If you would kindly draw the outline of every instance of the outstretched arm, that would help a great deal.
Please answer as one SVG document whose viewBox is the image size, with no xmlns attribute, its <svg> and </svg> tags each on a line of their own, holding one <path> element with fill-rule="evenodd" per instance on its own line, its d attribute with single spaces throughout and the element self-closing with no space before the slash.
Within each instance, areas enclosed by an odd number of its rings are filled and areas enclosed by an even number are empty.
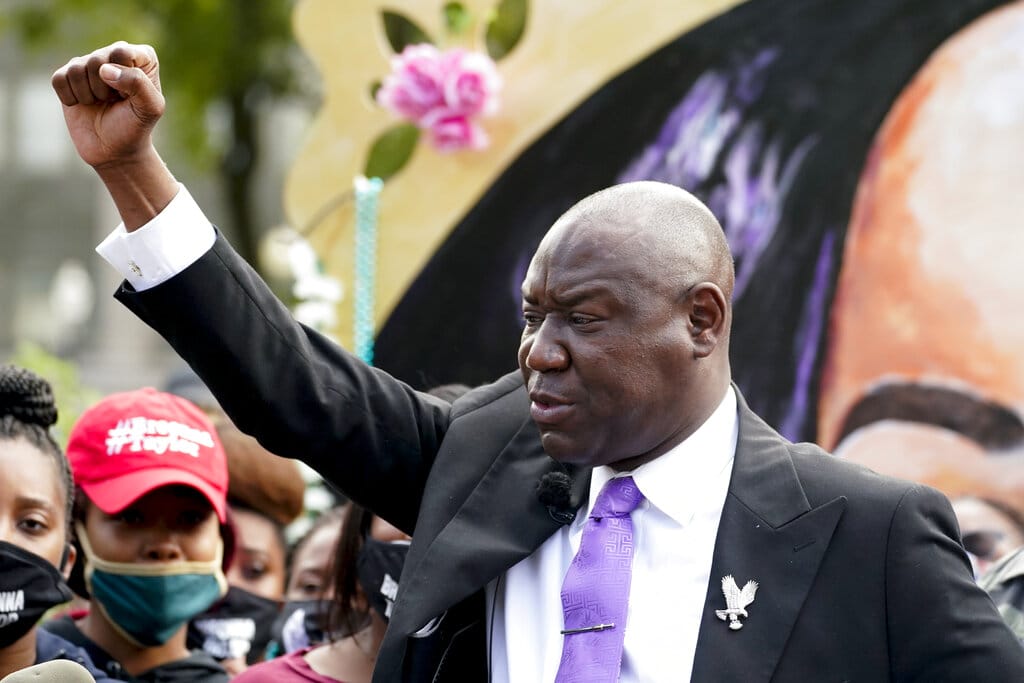
<svg viewBox="0 0 1024 683">
<path fill-rule="evenodd" d="M 305 461 L 354 498 L 406 531 L 414 529 L 421 496 L 432 464 L 448 426 L 450 407 L 361 362 L 327 339 L 299 325 L 259 277 L 214 230 L 162 162 L 152 143 L 152 133 L 164 110 L 157 57 L 152 47 L 117 43 L 71 61 L 54 74 L 52 83 L 63 105 L 69 131 L 81 158 L 94 168 L 107 187 L 130 235 L 116 230 L 99 250 L 129 281 L 116 295 L 172 345 L 203 379 L 238 426 L 276 453 Z"/>
<path fill-rule="evenodd" d="M 146 224 L 161 212 L 177 194 L 179 186 L 153 146 L 152 132 L 164 112 L 165 101 L 160 88 L 158 59 L 152 47 L 118 42 L 83 56 L 74 58 L 54 73 L 51 82 L 62 104 L 67 127 L 80 157 L 96 171 L 111 196 L 127 230 L 131 232 Z"/>
</svg>

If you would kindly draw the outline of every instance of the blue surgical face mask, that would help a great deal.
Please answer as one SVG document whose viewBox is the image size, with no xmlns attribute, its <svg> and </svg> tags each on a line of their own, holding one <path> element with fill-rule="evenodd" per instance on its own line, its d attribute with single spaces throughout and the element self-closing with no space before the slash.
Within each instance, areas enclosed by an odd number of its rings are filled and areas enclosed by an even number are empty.
<svg viewBox="0 0 1024 683">
<path fill-rule="evenodd" d="M 227 592 L 227 583 L 222 568 L 223 542 L 219 547 L 215 558 L 208 562 L 124 563 L 105 561 L 93 553 L 83 526 L 79 523 L 76 528 L 85 559 L 85 581 L 93 602 L 116 629 L 131 642 L 142 647 L 152 647 L 164 644 L 189 620 L 202 613 Z"/>
</svg>

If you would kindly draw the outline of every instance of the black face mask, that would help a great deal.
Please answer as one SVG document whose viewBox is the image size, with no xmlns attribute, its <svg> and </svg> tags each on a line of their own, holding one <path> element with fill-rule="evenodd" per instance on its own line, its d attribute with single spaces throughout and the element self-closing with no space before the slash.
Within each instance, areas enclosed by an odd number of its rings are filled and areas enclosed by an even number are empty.
<svg viewBox="0 0 1024 683">
<path fill-rule="evenodd" d="M 281 610 L 281 603 L 254 594 L 237 587 L 231 586 L 223 599 L 213 605 L 207 612 L 196 617 L 188 625 L 188 645 L 190 649 L 202 649 L 218 660 L 244 658 L 249 665 L 260 661 L 271 637 L 271 626 Z"/>
<path fill-rule="evenodd" d="M 25 635 L 50 608 L 72 600 L 72 594 L 59 571 L 48 560 L 7 542 L 0 541 L 0 649 L 9 646 Z"/>
<path fill-rule="evenodd" d="M 327 619 L 330 602 L 326 600 L 313 599 L 286 602 L 271 627 L 271 656 L 279 656 L 328 641 Z"/>
<path fill-rule="evenodd" d="M 392 607 L 397 593 L 399 580 L 409 548 L 409 541 L 384 542 L 371 538 L 366 538 L 357 559 L 357 572 L 359 583 L 371 608 L 386 620 L 390 619 Z"/>
</svg>

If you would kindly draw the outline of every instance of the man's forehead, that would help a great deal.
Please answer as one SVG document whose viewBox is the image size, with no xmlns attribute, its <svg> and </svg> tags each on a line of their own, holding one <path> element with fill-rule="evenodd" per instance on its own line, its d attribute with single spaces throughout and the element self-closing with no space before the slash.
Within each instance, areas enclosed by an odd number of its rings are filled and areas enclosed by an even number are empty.
<svg viewBox="0 0 1024 683">
<path fill-rule="evenodd" d="M 615 282 L 636 273 L 643 272 L 647 269 L 636 251 L 612 248 L 611 243 L 594 240 L 573 239 L 542 244 L 532 259 L 524 280 L 523 287 L 567 288 L 579 286 L 591 282 Z"/>
<path fill-rule="evenodd" d="M 563 216 L 554 224 L 542 242 L 538 251 L 545 249 L 556 253 L 568 250 L 620 251 L 623 246 L 640 243 L 649 247 L 665 237 L 665 231 L 657 227 L 654 222 L 640 213 L 632 213 L 604 211 L 600 212 L 574 213 Z"/>
<path fill-rule="evenodd" d="M 618 278 L 621 273 L 648 272 L 654 265 L 654 256 L 660 252 L 641 231 L 635 228 L 600 225 L 585 220 L 556 226 L 540 245 L 531 262 L 527 277 L 539 275 L 545 279 L 566 277 L 573 279 L 596 279 L 602 277 Z"/>
</svg>

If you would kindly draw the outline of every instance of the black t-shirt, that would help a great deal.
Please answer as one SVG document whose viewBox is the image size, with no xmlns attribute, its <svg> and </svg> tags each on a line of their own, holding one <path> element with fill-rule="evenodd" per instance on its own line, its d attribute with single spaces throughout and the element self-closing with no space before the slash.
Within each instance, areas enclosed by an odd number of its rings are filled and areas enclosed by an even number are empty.
<svg viewBox="0 0 1024 683">
<path fill-rule="evenodd" d="M 82 633 L 71 616 L 65 616 L 40 624 L 42 628 L 61 637 L 86 651 L 97 668 L 105 672 L 113 679 L 135 683 L 228 683 L 229 677 L 221 665 L 208 654 L 200 650 L 195 650 L 187 657 L 160 665 L 133 677 L 119 663 Z"/>
</svg>

